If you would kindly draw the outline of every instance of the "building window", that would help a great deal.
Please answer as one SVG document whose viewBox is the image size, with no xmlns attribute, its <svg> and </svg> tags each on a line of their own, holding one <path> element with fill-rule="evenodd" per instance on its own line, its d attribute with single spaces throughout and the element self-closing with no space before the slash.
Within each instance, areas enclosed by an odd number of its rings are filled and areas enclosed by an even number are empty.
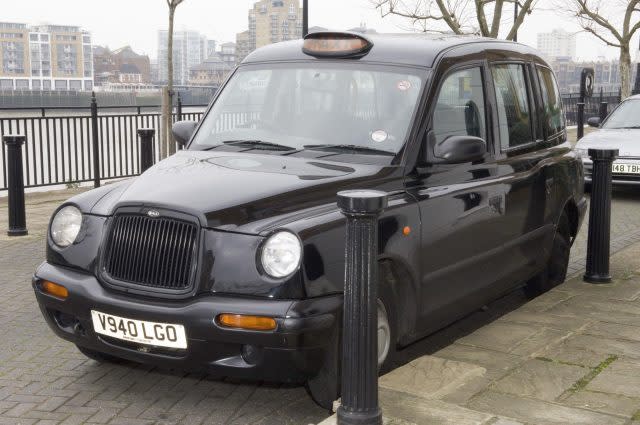
<svg viewBox="0 0 640 425">
<path fill-rule="evenodd" d="M 12 90 L 13 88 L 13 80 L 11 79 L 0 79 L 0 89 L 7 90 Z"/>
<path fill-rule="evenodd" d="M 27 79 L 17 79 L 16 82 L 16 89 L 28 90 L 29 88 L 29 80 Z"/>
<path fill-rule="evenodd" d="M 51 81 L 49 80 L 44 80 L 43 83 L 43 89 L 46 90 L 50 90 L 51 88 Z"/>
<path fill-rule="evenodd" d="M 49 35 L 47 34 L 41 34 L 40 37 L 40 41 L 47 42 L 49 41 Z"/>
<path fill-rule="evenodd" d="M 57 36 L 56 34 L 56 40 L 59 41 L 75 41 L 77 40 L 77 36 L 73 35 L 62 35 L 58 34 Z"/>
<path fill-rule="evenodd" d="M 84 35 L 83 38 L 83 43 L 88 44 L 92 43 L 91 42 L 91 37 L 87 35 Z"/>
<path fill-rule="evenodd" d="M 0 38 L 23 38 L 23 34 L 21 33 L 0 33 Z"/>
<path fill-rule="evenodd" d="M 82 90 L 82 81 L 80 80 L 70 80 L 69 83 L 69 89 L 77 91 Z"/>
<path fill-rule="evenodd" d="M 30 41 L 38 41 L 38 34 L 31 34 L 29 35 Z"/>
<path fill-rule="evenodd" d="M 40 90 L 42 86 L 41 81 L 39 80 L 32 80 L 32 89 L 36 90 Z"/>
<path fill-rule="evenodd" d="M 92 90 L 93 88 L 93 81 L 89 80 L 86 80 L 85 83 L 85 90 Z"/>
<path fill-rule="evenodd" d="M 65 80 L 55 80 L 55 89 L 58 90 L 67 90 L 67 81 Z"/>
</svg>

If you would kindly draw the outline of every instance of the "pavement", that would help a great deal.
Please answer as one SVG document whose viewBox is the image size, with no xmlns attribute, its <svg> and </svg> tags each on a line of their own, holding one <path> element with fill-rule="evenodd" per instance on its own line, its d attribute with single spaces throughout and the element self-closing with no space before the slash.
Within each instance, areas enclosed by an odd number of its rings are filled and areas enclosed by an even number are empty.
<svg viewBox="0 0 640 425">
<path fill-rule="evenodd" d="M 565 423 L 640 425 L 640 297 L 640 193 L 629 191 L 614 193 L 612 215 L 613 272 L 616 279 L 612 285 L 592 286 L 575 279 L 530 302 L 518 290 L 464 319 L 400 352 L 400 367 L 380 379 L 380 393 L 383 410 L 392 424 L 495 424 L 499 425 Z M 3 295 L 0 302 L 0 424 L 263 424 L 306 424 L 322 422 L 329 415 L 313 403 L 302 387 L 230 380 L 159 369 L 131 363 L 104 366 L 82 356 L 73 345 L 54 336 L 41 317 L 30 284 L 31 275 L 44 256 L 44 238 L 51 213 L 63 201 L 81 189 L 27 194 L 28 236 L 16 238 L 7 237 L 6 198 L 0 198 L 0 282 Z M 577 275 L 583 267 L 586 243 L 586 225 L 577 239 L 571 256 L 570 273 Z"/>
</svg>

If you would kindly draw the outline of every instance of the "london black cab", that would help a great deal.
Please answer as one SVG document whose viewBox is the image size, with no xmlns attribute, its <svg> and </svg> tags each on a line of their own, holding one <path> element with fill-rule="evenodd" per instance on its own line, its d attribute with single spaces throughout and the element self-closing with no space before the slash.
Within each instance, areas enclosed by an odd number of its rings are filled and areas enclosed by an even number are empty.
<svg viewBox="0 0 640 425">
<path fill-rule="evenodd" d="M 33 286 L 44 317 L 57 335 L 74 343 L 88 357 L 103 361 L 122 359 L 164 367 L 259 380 L 305 383 L 314 400 L 326 407 L 338 396 L 339 355 L 344 269 L 344 218 L 337 209 L 336 192 L 347 189 L 377 189 L 390 193 L 389 207 L 380 218 L 379 265 L 378 360 L 381 370 L 388 368 L 397 349 L 439 329 L 521 285 L 534 294 L 564 281 L 570 250 L 585 213 L 582 164 L 567 141 L 563 111 L 554 73 L 534 49 L 516 43 L 458 36 L 382 35 L 324 32 L 258 49 L 247 57 L 219 90 L 200 122 L 178 122 L 173 135 L 184 148 L 137 177 L 74 196 L 54 213 L 48 234 L 46 261 L 35 272 Z"/>
</svg>

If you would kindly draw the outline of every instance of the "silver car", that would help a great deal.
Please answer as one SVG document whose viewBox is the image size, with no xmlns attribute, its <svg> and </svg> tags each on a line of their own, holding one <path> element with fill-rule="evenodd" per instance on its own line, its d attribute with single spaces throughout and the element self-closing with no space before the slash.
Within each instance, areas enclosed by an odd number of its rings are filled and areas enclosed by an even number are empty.
<svg viewBox="0 0 640 425">
<path fill-rule="evenodd" d="M 628 98 L 624 101 L 601 123 L 598 117 L 589 118 L 588 125 L 599 128 L 599 130 L 588 134 L 576 144 L 576 150 L 582 157 L 585 175 L 585 183 L 591 184 L 592 163 L 588 155 L 588 149 L 592 148 L 609 149 L 619 149 L 619 158 L 613 163 L 613 185 L 640 185 L 640 94 Z"/>
</svg>

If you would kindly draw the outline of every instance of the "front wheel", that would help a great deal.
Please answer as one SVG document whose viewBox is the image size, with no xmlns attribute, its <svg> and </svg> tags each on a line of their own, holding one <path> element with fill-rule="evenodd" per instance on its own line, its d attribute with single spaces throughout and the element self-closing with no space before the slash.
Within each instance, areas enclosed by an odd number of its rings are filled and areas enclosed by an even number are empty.
<svg viewBox="0 0 640 425">
<path fill-rule="evenodd" d="M 341 329 L 335 331 L 330 342 L 323 366 L 317 375 L 307 381 L 306 388 L 309 394 L 318 405 L 328 410 L 332 409 L 334 401 L 340 397 L 341 381 L 341 366 L 342 346 L 340 337 L 341 333 Z M 390 313 L 391 304 L 385 304 L 386 298 L 381 294 L 383 299 L 379 299 L 377 305 L 377 332 L 378 370 L 380 374 L 390 371 L 395 353 L 393 318 Z"/>
</svg>

